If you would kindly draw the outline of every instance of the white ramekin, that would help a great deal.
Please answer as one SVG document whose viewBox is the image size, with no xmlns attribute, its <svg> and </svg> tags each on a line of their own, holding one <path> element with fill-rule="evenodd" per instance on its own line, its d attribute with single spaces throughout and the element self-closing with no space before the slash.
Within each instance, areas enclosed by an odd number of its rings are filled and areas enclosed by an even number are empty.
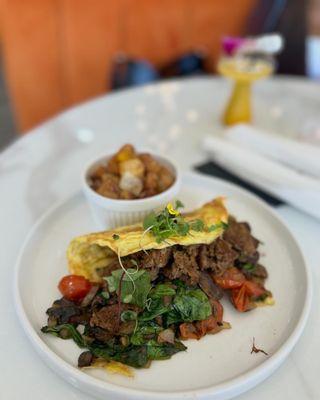
<svg viewBox="0 0 320 400">
<path fill-rule="evenodd" d="M 159 155 L 149 152 L 154 158 L 169 169 L 175 175 L 175 183 L 165 191 L 157 195 L 142 199 L 125 200 L 108 198 L 101 195 L 94 191 L 90 186 L 88 180 L 94 169 L 100 164 L 107 161 L 111 158 L 111 155 L 106 155 L 96 158 L 89 163 L 82 174 L 82 188 L 91 210 L 95 222 L 98 228 L 103 230 L 135 223 L 141 221 L 152 211 L 156 211 L 166 206 L 168 202 L 174 201 L 180 189 L 181 179 L 179 171 L 175 163 Z"/>
</svg>

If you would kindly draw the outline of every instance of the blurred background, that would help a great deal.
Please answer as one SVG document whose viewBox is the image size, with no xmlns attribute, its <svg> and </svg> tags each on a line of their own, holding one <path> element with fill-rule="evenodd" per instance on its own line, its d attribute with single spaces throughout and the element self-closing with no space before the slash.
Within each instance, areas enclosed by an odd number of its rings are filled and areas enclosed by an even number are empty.
<svg viewBox="0 0 320 400">
<path fill-rule="evenodd" d="M 138 85 L 162 79 L 200 74 L 215 74 L 221 39 L 224 35 L 252 35 L 275 31 L 282 33 L 286 41 L 285 49 L 278 58 L 278 73 L 305 76 L 311 79 L 320 79 L 320 0 L 122 0 L 2 0 L 0 4 L 1 49 L 0 100 L 0 147 L 4 146 L 19 135 L 69 107 L 97 96 L 126 87 Z"/>
</svg>

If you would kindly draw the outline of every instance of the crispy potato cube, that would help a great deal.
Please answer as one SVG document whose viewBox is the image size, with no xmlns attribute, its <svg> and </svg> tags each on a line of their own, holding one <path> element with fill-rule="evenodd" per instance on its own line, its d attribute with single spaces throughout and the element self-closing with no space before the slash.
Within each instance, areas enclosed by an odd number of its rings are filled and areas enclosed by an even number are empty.
<svg viewBox="0 0 320 400">
<path fill-rule="evenodd" d="M 158 179 L 159 179 L 158 175 L 154 172 L 148 172 L 145 177 L 144 183 L 144 187 L 146 191 L 151 191 L 156 192 L 158 187 Z"/>
<path fill-rule="evenodd" d="M 97 192 L 103 196 L 115 199 L 118 199 L 120 194 L 119 182 L 119 178 L 112 174 L 106 173 L 101 177 L 102 179 L 101 184 L 97 190 Z"/>
<path fill-rule="evenodd" d="M 106 172 L 117 175 L 119 175 L 119 165 L 116 154 L 112 157 L 111 157 L 107 164 L 106 168 Z"/>
<path fill-rule="evenodd" d="M 130 144 L 124 144 L 119 151 L 110 158 L 107 162 L 103 162 L 94 169 L 89 178 L 89 183 L 92 189 L 103 196 L 115 199 L 126 199 L 147 198 L 158 194 L 166 190 L 173 184 L 175 177 L 171 171 L 149 153 L 136 153 L 135 148 Z"/>
<path fill-rule="evenodd" d="M 133 175 L 140 179 L 143 178 L 145 170 L 145 166 L 141 160 L 137 158 L 133 158 L 122 162 L 119 165 L 120 174 L 121 176 L 126 173 L 129 172 Z"/>
<path fill-rule="evenodd" d="M 123 199 L 128 200 L 135 199 L 135 195 L 127 190 L 121 190 L 120 193 L 120 198 Z"/>
<path fill-rule="evenodd" d="M 91 175 L 92 179 L 101 179 L 102 175 L 106 173 L 106 167 L 104 165 L 100 165 L 96 167 L 96 168 Z"/>
<path fill-rule="evenodd" d="M 158 173 L 160 170 L 161 166 L 150 154 L 146 153 L 141 153 L 139 156 L 139 158 L 143 163 L 147 172 L 151 172 Z"/>
<path fill-rule="evenodd" d="M 134 147 L 130 144 L 125 144 L 125 145 L 121 147 L 121 149 L 117 152 L 116 157 L 116 158 L 118 162 L 122 162 L 133 158 L 137 156 L 136 155 Z"/>
<path fill-rule="evenodd" d="M 167 189 L 172 185 L 174 181 L 174 177 L 172 173 L 165 167 L 161 167 L 160 174 L 159 173 L 158 187 L 161 192 L 166 190 Z"/>
<path fill-rule="evenodd" d="M 127 191 L 135 195 L 135 196 L 139 196 L 143 188 L 143 184 L 142 180 L 134 175 L 130 172 L 125 172 L 122 176 L 120 182 L 120 189 L 126 191 Z"/>
</svg>

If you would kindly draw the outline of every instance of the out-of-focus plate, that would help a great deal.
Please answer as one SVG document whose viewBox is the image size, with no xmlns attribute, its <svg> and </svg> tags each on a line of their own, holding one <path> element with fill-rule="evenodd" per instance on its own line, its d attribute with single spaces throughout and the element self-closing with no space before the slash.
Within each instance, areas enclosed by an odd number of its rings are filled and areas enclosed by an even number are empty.
<svg viewBox="0 0 320 400">
<path fill-rule="evenodd" d="M 188 351 L 173 356 L 171 360 L 153 362 L 149 369 L 136 370 L 134 378 L 108 374 L 100 370 L 80 371 L 76 366 L 80 349 L 71 341 L 65 341 L 41 333 L 40 329 L 46 322 L 45 311 L 59 295 L 57 284 L 60 278 L 67 273 L 65 253 L 69 241 L 75 236 L 96 230 L 83 195 L 79 193 L 47 212 L 32 229 L 18 257 L 15 278 L 15 299 L 18 316 L 27 335 L 43 360 L 57 373 L 73 385 L 98 398 L 111 400 L 190 399 L 228 399 L 253 387 L 272 373 L 289 354 L 302 332 L 308 315 L 311 299 L 310 274 L 297 243 L 284 224 L 269 206 L 248 192 L 222 180 L 191 173 L 184 176 L 182 188 L 179 197 L 189 209 L 220 195 L 226 196 L 228 210 L 239 219 L 250 222 L 254 235 L 261 240 L 262 263 L 267 267 L 270 276 L 266 285 L 273 293 L 276 303 L 273 307 L 260 308 L 245 314 L 237 313 L 227 301 L 223 301 L 225 312 L 224 319 L 232 324 L 232 329 L 195 341 L 187 341 Z M 257 345 L 267 351 L 269 355 L 251 353 L 253 336 Z"/>
</svg>

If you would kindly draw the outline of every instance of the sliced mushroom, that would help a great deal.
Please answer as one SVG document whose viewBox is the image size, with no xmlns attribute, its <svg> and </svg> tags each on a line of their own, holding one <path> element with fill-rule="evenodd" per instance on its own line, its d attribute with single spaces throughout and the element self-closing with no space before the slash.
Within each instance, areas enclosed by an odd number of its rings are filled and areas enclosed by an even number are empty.
<svg viewBox="0 0 320 400">
<path fill-rule="evenodd" d="M 92 301 L 96 295 L 99 289 L 99 285 L 92 285 L 92 286 L 90 290 L 87 294 L 83 299 L 81 303 L 81 307 L 85 307 L 89 305 Z"/>
<path fill-rule="evenodd" d="M 81 353 L 78 359 L 78 367 L 81 368 L 86 367 L 91 365 L 93 358 L 93 354 L 89 351 L 85 351 Z"/>
<path fill-rule="evenodd" d="M 223 290 L 214 283 L 211 277 L 206 271 L 202 271 L 200 274 L 199 285 L 202 290 L 206 293 L 208 297 L 217 300 L 221 299 L 223 296 Z"/>
<path fill-rule="evenodd" d="M 168 328 L 159 333 L 158 337 L 157 339 L 158 343 L 169 343 L 174 344 L 175 335 L 173 330 L 169 328 Z"/>
</svg>

